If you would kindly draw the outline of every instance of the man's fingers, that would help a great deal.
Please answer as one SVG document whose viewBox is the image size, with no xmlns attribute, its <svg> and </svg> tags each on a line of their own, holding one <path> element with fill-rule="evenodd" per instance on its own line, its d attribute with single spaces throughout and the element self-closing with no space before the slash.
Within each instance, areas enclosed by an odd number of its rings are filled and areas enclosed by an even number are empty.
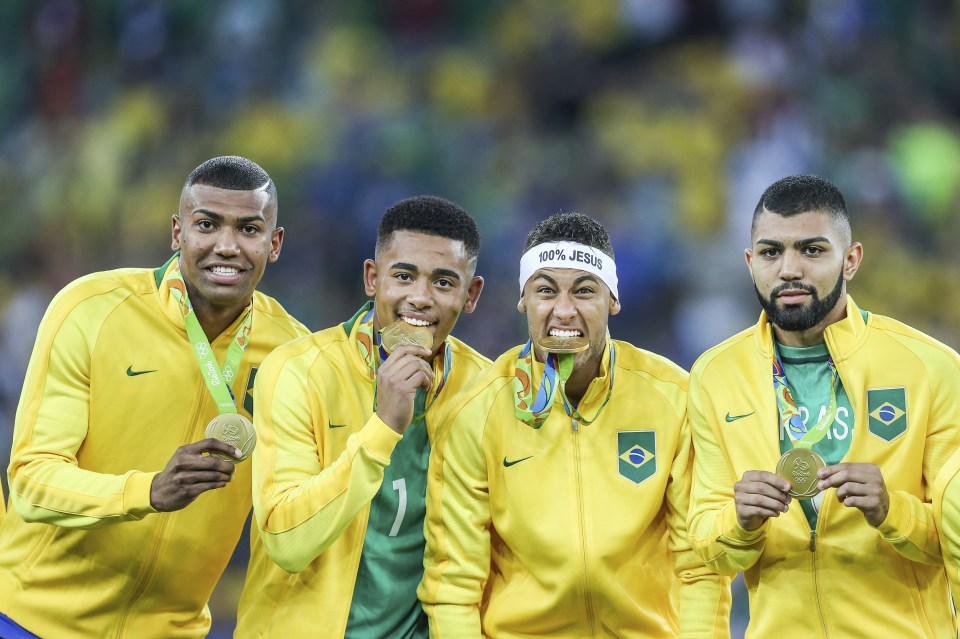
<svg viewBox="0 0 960 639">
<path fill-rule="evenodd" d="M 754 506 L 747 506 L 738 508 L 738 514 L 741 519 L 748 519 L 754 517 L 759 517 L 763 519 L 780 516 L 780 515 L 787 510 L 770 507 Z"/>
<path fill-rule="evenodd" d="M 182 447 L 180 450 L 195 455 L 209 454 L 213 452 L 218 452 L 238 460 L 243 455 L 237 448 L 232 445 L 217 439 L 212 438 L 208 438 Z"/>
<path fill-rule="evenodd" d="M 735 501 L 739 504 L 746 506 L 765 508 L 782 511 L 786 511 L 791 500 L 789 496 L 773 487 L 766 484 L 751 484 L 736 491 L 735 496 Z"/>
<path fill-rule="evenodd" d="M 789 482 L 778 475 L 768 471 L 753 470 L 744 472 L 741 482 L 754 483 L 763 483 L 775 487 L 782 492 L 786 492 L 791 487 Z"/>
<path fill-rule="evenodd" d="M 821 469 L 818 473 L 819 478 L 818 487 L 822 490 L 841 487 L 846 484 L 856 484 L 879 487 L 883 487 L 883 477 L 878 467 L 873 464 L 843 463 Z"/>
<path fill-rule="evenodd" d="M 750 499 L 754 497 L 759 498 L 761 497 L 775 500 L 784 504 L 788 504 L 791 498 L 785 492 L 777 487 L 764 482 L 739 482 L 735 487 L 735 494 L 749 501 L 745 503 L 757 503 Z"/>
<path fill-rule="evenodd" d="M 177 482 L 181 484 L 192 484 L 217 483 L 221 482 L 228 483 L 232 480 L 232 473 L 221 472 L 214 470 L 204 471 L 183 472 L 178 474 L 176 478 Z"/>
<path fill-rule="evenodd" d="M 418 357 L 408 356 L 398 360 L 391 370 L 384 373 L 382 368 L 380 372 L 380 382 L 389 381 L 396 385 L 408 385 L 413 388 L 427 384 L 426 389 L 433 383 L 434 374 L 431 366 L 424 360 Z"/>
</svg>

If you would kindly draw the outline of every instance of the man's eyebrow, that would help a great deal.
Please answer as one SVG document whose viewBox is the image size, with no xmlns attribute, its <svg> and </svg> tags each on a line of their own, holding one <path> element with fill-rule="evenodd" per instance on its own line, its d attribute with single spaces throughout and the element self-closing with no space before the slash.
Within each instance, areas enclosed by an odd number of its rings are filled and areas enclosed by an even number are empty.
<svg viewBox="0 0 960 639">
<path fill-rule="evenodd" d="M 541 278 L 547 280 L 550 284 L 556 288 L 559 288 L 557 281 L 553 278 L 545 273 L 540 273 L 536 274 L 538 275 L 533 279 L 539 279 Z"/>
<path fill-rule="evenodd" d="M 225 218 L 222 214 L 203 208 L 198 208 L 190 211 L 189 215 L 195 215 L 202 214 L 218 222 L 223 222 Z M 253 222 L 266 222 L 265 218 L 261 215 L 257 214 L 258 215 L 245 216 L 238 218 L 238 222 L 242 224 Z"/>
<path fill-rule="evenodd" d="M 823 236 L 820 236 L 811 238 L 799 240 L 794 243 L 794 247 L 798 249 L 802 248 L 811 244 L 818 243 L 822 243 L 831 244 L 830 240 Z"/>
<path fill-rule="evenodd" d="M 398 262 L 391 265 L 390 269 L 411 271 L 415 273 L 419 272 L 418 267 L 414 264 L 402 262 Z"/>
<path fill-rule="evenodd" d="M 811 244 L 820 243 L 832 244 L 828 238 L 824 236 L 815 236 L 817 237 L 806 238 L 798 240 L 793 243 L 793 247 L 796 249 L 800 249 Z M 778 240 L 761 238 L 756 241 L 756 244 L 762 244 L 781 249 L 785 248 L 784 243 Z"/>
<path fill-rule="evenodd" d="M 446 277 L 452 279 L 461 280 L 461 275 L 457 272 L 449 269 L 443 268 L 436 268 L 432 273 L 432 277 Z"/>
</svg>

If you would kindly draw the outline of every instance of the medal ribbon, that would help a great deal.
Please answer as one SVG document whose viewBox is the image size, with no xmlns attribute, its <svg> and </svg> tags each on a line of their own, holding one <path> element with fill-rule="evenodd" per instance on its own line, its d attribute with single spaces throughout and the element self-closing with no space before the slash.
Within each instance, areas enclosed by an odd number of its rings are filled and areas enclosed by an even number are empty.
<svg viewBox="0 0 960 639">
<path fill-rule="evenodd" d="M 836 389 L 836 383 L 838 375 L 832 356 L 827 358 L 831 374 L 830 397 L 827 409 L 822 417 L 809 429 L 802 419 L 799 410 L 790 390 L 788 381 L 778 351 L 773 361 L 773 383 L 779 414 L 781 426 L 788 432 L 796 448 L 810 448 L 825 437 L 828 428 L 835 420 L 838 407 Z"/>
<path fill-rule="evenodd" d="M 587 425 L 595 421 L 610 400 L 614 380 L 615 350 L 611 341 L 607 339 L 607 347 L 610 353 L 610 378 L 605 399 L 592 418 L 584 418 L 567 398 L 565 392 L 565 382 L 572 373 L 576 354 L 547 353 L 539 390 L 534 399 L 532 387 L 532 366 L 533 354 L 532 341 L 528 340 L 518 356 L 514 381 L 515 401 L 515 414 L 518 419 L 535 429 L 539 429 L 548 418 L 559 391 L 566 414 L 579 423 Z"/>
<path fill-rule="evenodd" d="M 203 378 L 210 393 L 216 403 L 220 414 L 233 413 L 237 412 L 235 399 L 231 387 L 249 339 L 252 322 L 252 313 L 249 308 L 228 348 L 222 369 L 217 363 L 215 355 L 194 311 L 187 292 L 177 258 L 173 262 L 167 276 L 166 281 L 172 296 L 178 303 L 184 318 L 187 334 L 190 341 Z"/>
<path fill-rule="evenodd" d="M 358 350 L 368 369 L 368 374 L 373 383 L 374 396 L 373 405 L 373 412 L 377 411 L 377 371 L 380 365 L 390 356 L 381 344 L 379 331 L 374 339 L 373 323 L 374 308 L 371 304 L 370 310 L 364 315 L 358 327 Z M 425 405 L 423 411 L 414 415 L 411 424 L 421 421 L 425 416 L 439 395 L 447 380 L 452 366 L 452 353 L 450 343 L 446 340 L 444 349 L 439 353 L 442 360 L 442 376 L 433 395 Z"/>
</svg>

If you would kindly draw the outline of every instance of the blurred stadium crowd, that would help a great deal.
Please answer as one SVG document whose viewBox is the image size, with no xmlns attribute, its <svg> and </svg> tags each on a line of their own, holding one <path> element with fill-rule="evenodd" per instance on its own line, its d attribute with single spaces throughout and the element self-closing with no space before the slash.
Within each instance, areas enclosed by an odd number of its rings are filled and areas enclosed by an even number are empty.
<svg viewBox="0 0 960 639">
<path fill-rule="evenodd" d="M 431 192 L 459 202 L 478 220 L 483 236 L 479 272 L 488 280 L 477 313 L 463 319 L 456 333 L 490 357 L 523 340 L 524 325 L 516 307 L 518 262 L 525 233 L 535 222 L 558 210 L 580 210 L 609 227 L 617 254 L 624 311 L 610 323 L 612 334 L 690 365 L 700 352 L 754 322 L 759 311 L 743 262 L 752 211 L 764 187 L 789 173 L 814 172 L 835 181 L 844 192 L 866 260 L 850 291 L 863 307 L 899 318 L 960 347 L 960 108 L 960 10 L 954 2 L 891 0 L 361 0 L 316 2 L 151 0 L 6 0 L 0 4 L 0 192 L 4 230 L 0 237 L 0 459 L 5 469 L 13 414 L 37 323 L 49 299 L 65 282 L 95 269 L 160 265 L 169 254 L 169 228 L 183 179 L 194 166 L 213 155 L 240 154 L 259 162 L 277 182 L 286 241 L 280 261 L 269 269 L 262 287 L 313 330 L 344 320 L 362 303 L 361 263 L 373 253 L 376 224 L 385 207 L 406 196 Z M 239 583 L 230 580 L 218 592 L 223 602 L 215 616 L 227 630 Z"/>
</svg>

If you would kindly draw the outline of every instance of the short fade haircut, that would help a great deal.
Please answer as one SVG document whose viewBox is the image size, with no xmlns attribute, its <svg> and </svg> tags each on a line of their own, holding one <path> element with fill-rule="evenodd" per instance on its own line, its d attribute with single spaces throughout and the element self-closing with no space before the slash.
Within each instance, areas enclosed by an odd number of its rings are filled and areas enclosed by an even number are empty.
<svg viewBox="0 0 960 639">
<path fill-rule="evenodd" d="M 238 156 L 220 156 L 205 161 L 192 171 L 184 183 L 184 188 L 199 184 L 228 190 L 251 191 L 265 189 L 271 199 L 277 200 L 277 193 L 275 185 L 267 172 L 254 162 L 246 158 Z"/>
<path fill-rule="evenodd" d="M 579 243 L 599 250 L 615 260 L 615 256 L 608 232 L 603 225 L 585 214 L 573 212 L 559 212 L 538 223 L 527 235 L 524 252 L 528 251 L 533 247 L 547 242 L 568 241 Z"/>
<path fill-rule="evenodd" d="M 843 195 L 833 183 L 817 175 L 800 174 L 782 178 L 771 185 L 764 191 L 755 209 L 752 220 L 751 232 L 755 229 L 758 218 L 765 210 L 783 217 L 789 217 L 808 212 L 817 212 L 829 214 L 839 226 L 849 234 L 850 224 L 849 217 Z"/>
<path fill-rule="evenodd" d="M 456 204 L 441 197 L 425 195 L 421 195 L 402 200 L 388 208 L 380 220 L 375 251 L 378 256 L 389 244 L 395 232 L 406 231 L 436 236 L 462 242 L 469 259 L 477 258 L 480 246 L 480 234 L 476 223 L 466 211 Z"/>
</svg>

